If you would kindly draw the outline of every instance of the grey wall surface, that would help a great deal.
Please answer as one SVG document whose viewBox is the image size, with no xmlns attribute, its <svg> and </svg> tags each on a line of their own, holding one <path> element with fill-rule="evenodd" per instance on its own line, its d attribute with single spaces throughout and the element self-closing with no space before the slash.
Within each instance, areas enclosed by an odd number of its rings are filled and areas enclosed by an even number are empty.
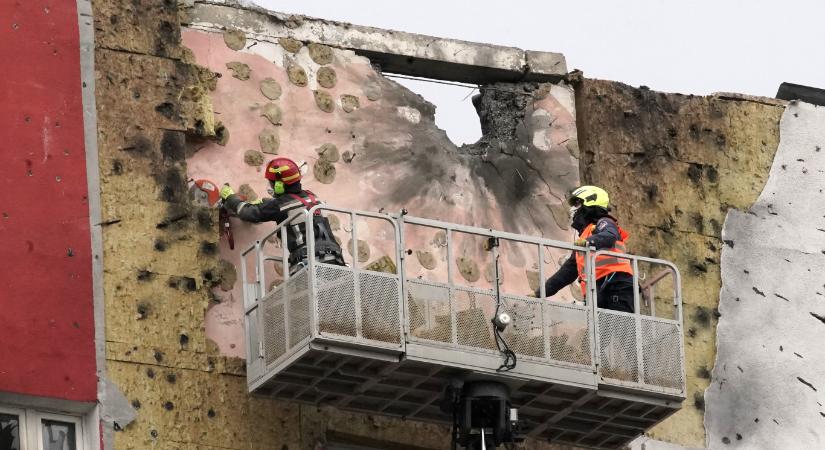
<svg viewBox="0 0 825 450">
<path fill-rule="evenodd" d="M 717 359 L 712 375 L 713 382 L 705 394 L 706 406 L 705 424 L 709 448 L 752 448 L 781 449 L 825 448 L 825 294 L 825 144 L 825 108 L 802 103 L 788 105 L 781 119 L 780 143 L 765 189 L 750 211 L 730 210 L 723 228 L 722 285 L 720 297 Z"/>
</svg>

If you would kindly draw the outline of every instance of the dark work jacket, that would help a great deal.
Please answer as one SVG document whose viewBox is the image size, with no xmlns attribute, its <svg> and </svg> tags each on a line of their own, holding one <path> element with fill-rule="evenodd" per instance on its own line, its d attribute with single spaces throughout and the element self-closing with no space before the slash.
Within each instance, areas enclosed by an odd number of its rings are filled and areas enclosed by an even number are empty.
<svg viewBox="0 0 825 450">
<path fill-rule="evenodd" d="M 597 220 L 594 232 L 586 240 L 589 246 L 594 247 L 598 250 L 605 249 L 611 249 L 620 237 L 619 230 L 615 220 L 608 215 Z M 574 252 L 565 261 L 556 273 L 546 280 L 545 284 L 546 296 L 550 296 L 555 295 L 558 291 L 576 281 L 579 275 Z M 540 293 L 537 289 L 535 297 L 539 297 Z M 602 284 L 598 279 L 597 286 Z"/>
<path fill-rule="evenodd" d="M 311 191 L 301 190 L 278 195 L 257 203 L 244 202 L 237 195 L 232 195 L 225 200 L 224 207 L 241 219 L 245 221 L 257 223 L 269 221 L 280 223 L 287 219 L 301 209 L 309 209 L 317 204 L 321 203 Z M 340 265 L 344 264 L 341 249 L 333 235 L 327 218 L 317 213 L 313 216 L 313 229 L 315 240 L 315 253 L 320 261 Z M 303 217 L 298 216 L 287 228 L 287 246 L 290 253 L 289 260 L 291 265 L 306 259 L 306 225 Z"/>
</svg>

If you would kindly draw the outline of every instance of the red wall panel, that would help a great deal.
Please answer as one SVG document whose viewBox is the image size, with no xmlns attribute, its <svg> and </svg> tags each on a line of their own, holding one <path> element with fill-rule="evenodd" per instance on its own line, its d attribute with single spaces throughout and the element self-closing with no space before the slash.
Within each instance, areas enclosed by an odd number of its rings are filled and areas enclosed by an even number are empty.
<svg viewBox="0 0 825 450">
<path fill-rule="evenodd" d="M 82 401 L 96 401 L 96 390 L 91 245 L 82 110 L 78 23 L 75 0 L 1 0 L 0 5 L 0 162 L 0 391 L 4 391 Z"/>
</svg>

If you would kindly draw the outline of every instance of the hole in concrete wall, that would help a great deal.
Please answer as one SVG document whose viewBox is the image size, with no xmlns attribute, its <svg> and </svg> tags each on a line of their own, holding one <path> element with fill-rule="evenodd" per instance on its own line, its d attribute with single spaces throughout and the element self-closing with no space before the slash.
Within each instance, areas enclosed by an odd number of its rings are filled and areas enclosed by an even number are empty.
<svg viewBox="0 0 825 450">
<path fill-rule="evenodd" d="M 472 96 L 478 93 L 478 89 L 474 86 L 450 82 L 445 82 L 423 78 L 413 78 L 403 75 L 383 73 L 388 77 L 421 96 L 436 107 L 435 124 L 446 132 L 451 141 L 458 146 L 465 144 L 472 144 L 479 140 L 482 135 L 479 119 L 472 102 Z"/>
</svg>

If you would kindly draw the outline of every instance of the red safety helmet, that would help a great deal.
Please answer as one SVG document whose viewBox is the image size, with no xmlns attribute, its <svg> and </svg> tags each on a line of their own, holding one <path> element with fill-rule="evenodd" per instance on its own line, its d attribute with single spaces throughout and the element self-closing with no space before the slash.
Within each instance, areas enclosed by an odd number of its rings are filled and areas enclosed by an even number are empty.
<svg viewBox="0 0 825 450">
<path fill-rule="evenodd" d="M 289 158 L 280 157 L 272 160 L 267 164 L 265 172 L 265 178 L 270 181 L 276 194 L 284 194 L 286 185 L 291 185 L 300 181 L 302 177 L 299 166 Z"/>
</svg>

